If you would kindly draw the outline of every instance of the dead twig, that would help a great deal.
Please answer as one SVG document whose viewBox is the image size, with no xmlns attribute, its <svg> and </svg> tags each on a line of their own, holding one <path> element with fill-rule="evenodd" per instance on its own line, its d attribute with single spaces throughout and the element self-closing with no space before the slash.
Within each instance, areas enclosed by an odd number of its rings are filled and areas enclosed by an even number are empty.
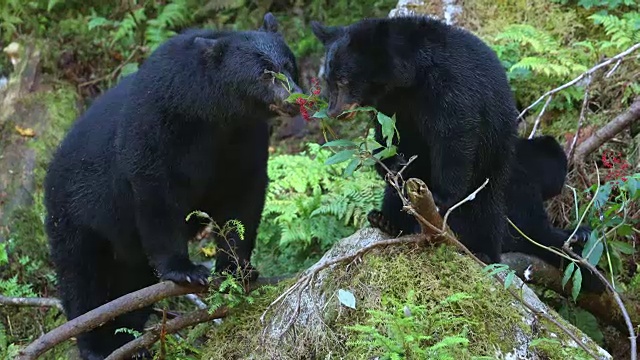
<svg viewBox="0 0 640 360">
<path fill-rule="evenodd" d="M 547 99 L 543 106 L 543 107 L 538 115 L 535 120 L 533 128 L 529 135 L 528 139 L 532 139 L 536 132 L 543 115 L 546 110 L 547 107 L 553 98 L 553 95 L 549 95 Z"/>
<path fill-rule="evenodd" d="M 54 307 L 61 311 L 63 311 L 62 305 L 59 299 L 53 298 L 32 298 L 12 297 L 0 296 L 0 305 L 13 306 L 41 307 Z"/>
<path fill-rule="evenodd" d="M 589 76 L 585 85 L 585 89 L 583 101 L 575 134 L 572 141 L 568 154 L 568 158 L 569 162 L 573 162 L 573 155 L 577 141 L 578 140 L 580 131 L 586 117 L 585 113 L 588 106 L 589 92 L 589 88 L 591 81 L 591 76 Z"/>
<path fill-rule="evenodd" d="M 101 81 L 109 79 L 114 78 L 118 72 L 122 70 L 133 58 L 143 47 L 137 46 L 139 47 L 134 48 L 131 53 L 126 60 L 116 67 L 113 71 L 106 75 L 95 79 L 84 82 L 78 85 L 78 88 L 80 88 L 95 84 Z"/>
</svg>

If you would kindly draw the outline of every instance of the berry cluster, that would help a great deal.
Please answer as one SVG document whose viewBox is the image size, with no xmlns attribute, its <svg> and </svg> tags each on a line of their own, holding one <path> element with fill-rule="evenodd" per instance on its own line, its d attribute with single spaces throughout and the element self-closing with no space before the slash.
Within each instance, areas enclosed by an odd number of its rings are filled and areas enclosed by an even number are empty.
<svg viewBox="0 0 640 360">
<path fill-rule="evenodd" d="M 610 169 L 608 173 L 605 177 L 605 180 L 608 181 L 620 178 L 623 182 L 628 180 L 625 176 L 630 165 L 627 161 L 622 159 L 622 155 L 619 151 L 616 155 L 611 151 L 606 148 L 603 152 L 601 157 L 604 167 Z"/>
<path fill-rule="evenodd" d="M 316 103 L 312 98 L 319 95 L 321 91 L 320 85 L 318 79 L 314 77 L 311 80 L 312 84 L 311 93 L 312 95 L 307 98 L 303 98 L 301 97 L 296 99 L 296 103 L 300 106 L 300 112 L 302 116 L 306 121 L 310 121 L 311 117 L 309 113 L 310 110 L 318 110 L 314 108 Z"/>
</svg>

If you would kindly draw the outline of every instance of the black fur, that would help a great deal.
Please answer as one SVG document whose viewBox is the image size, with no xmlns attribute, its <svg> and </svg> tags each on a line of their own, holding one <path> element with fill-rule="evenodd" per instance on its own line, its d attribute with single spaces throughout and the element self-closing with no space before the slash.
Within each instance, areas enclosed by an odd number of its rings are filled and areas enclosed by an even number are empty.
<svg viewBox="0 0 640 360">
<path fill-rule="evenodd" d="M 326 47 L 325 74 L 329 91 L 329 114 L 334 117 L 353 104 L 370 105 L 390 116 L 395 114 L 400 135 L 399 152 L 407 159 L 414 154 L 419 156 L 404 173 L 405 178 L 416 177 L 425 181 L 431 190 L 442 214 L 477 188 L 489 177 L 489 185 L 471 201 L 454 210 L 449 219 L 451 227 L 470 250 L 492 262 L 500 262 L 500 240 L 507 233 L 504 193 L 508 178 L 508 169 L 516 137 L 516 107 L 504 70 L 495 53 L 477 37 L 468 32 L 425 17 L 400 17 L 364 20 L 346 27 L 325 27 L 316 22 L 311 25 L 314 32 Z M 416 231 L 416 221 L 401 210 L 401 203 L 393 188 L 387 186 L 381 212 L 374 211 L 371 217 L 384 216 L 396 228 L 406 233 Z M 402 155 L 385 161 L 392 169 L 401 167 Z M 375 135 L 381 140 L 379 124 Z"/>
<path fill-rule="evenodd" d="M 45 182 L 46 230 L 50 240 L 51 256 L 57 272 L 61 296 L 67 317 L 72 319 L 121 295 L 155 283 L 159 278 L 180 283 L 193 282 L 206 283 L 209 273 L 205 267 L 193 264 L 188 257 L 187 243 L 203 226 L 203 220 L 195 217 L 185 221 L 187 214 L 195 210 L 205 211 L 220 225 L 231 219 L 239 219 L 245 226 L 245 239 L 240 242 L 236 233 L 228 234 L 240 261 L 239 266 L 251 269 L 250 259 L 263 206 L 267 183 L 268 119 L 276 115 L 271 106 L 294 110 L 281 103 L 288 95 L 280 83 L 264 73 L 265 69 L 286 74 L 297 89 L 297 69 L 294 57 L 277 30 L 277 22 L 271 14 L 266 14 L 261 30 L 241 32 L 202 30 L 189 30 L 170 39 L 149 56 L 139 70 L 99 97 L 77 121 L 61 144 L 49 166 Z M 115 328 L 126 327 L 141 331 L 152 309 L 148 307 L 122 316 L 88 333 L 78 336 L 78 343 L 83 359 L 101 359 L 133 337 L 125 334 L 114 335 Z M 214 270 L 237 272 L 237 265 L 228 254 L 230 247 L 218 238 L 219 252 Z"/>
<path fill-rule="evenodd" d="M 553 247 L 560 252 L 564 243 L 573 233 L 573 229 L 562 229 L 554 227 L 550 221 L 544 207 L 544 201 L 560 194 L 564 185 L 567 172 L 567 158 L 562 146 L 551 136 L 541 136 L 530 139 L 519 139 L 516 146 L 516 156 L 512 169 L 507 193 L 508 215 L 511 221 L 525 234 L 533 240 L 548 247 Z M 567 263 L 559 256 L 532 243 L 521 235 L 516 229 L 509 225 L 509 232 L 503 239 L 503 252 L 520 252 L 533 255 L 563 270 L 563 266 Z M 599 292 L 604 291 L 604 286 L 587 268 L 580 268 L 583 276 L 583 289 L 590 292 Z M 588 226 L 580 226 L 575 235 L 576 242 L 573 246 L 575 252 L 581 253 L 584 245 L 589 238 L 591 230 Z"/>
</svg>

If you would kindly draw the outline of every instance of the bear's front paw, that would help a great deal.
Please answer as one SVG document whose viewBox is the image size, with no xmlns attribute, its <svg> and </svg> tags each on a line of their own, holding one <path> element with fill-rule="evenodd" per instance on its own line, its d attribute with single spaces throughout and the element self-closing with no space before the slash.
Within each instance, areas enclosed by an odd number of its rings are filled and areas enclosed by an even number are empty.
<svg viewBox="0 0 640 360">
<path fill-rule="evenodd" d="M 210 275 L 210 271 L 204 266 L 200 265 L 196 265 L 187 259 L 179 261 L 175 260 L 168 262 L 165 266 L 161 266 L 160 269 L 162 269 L 160 279 L 164 281 L 168 280 L 180 284 L 199 284 L 205 286 L 208 284 L 208 278 Z"/>
<path fill-rule="evenodd" d="M 582 245 L 586 244 L 590 237 L 592 230 L 590 227 L 586 226 L 579 226 L 573 238 L 577 241 L 576 242 Z"/>
<path fill-rule="evenodd" d="M 400 233 L 400 229 L 392 225 L 392 224 L 384 215 L 381 211 L 377 210 L 371 210 L 367 216 L 369 222 L 372 227 L 377 228 L 383 232 L 387 234 L 392 236 L 396 236 Z"/>
</svg>

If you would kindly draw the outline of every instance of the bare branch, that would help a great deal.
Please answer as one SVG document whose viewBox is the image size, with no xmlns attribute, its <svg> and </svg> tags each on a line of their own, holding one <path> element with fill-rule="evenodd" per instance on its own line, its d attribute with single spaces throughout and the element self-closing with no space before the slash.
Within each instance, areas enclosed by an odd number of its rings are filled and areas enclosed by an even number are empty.
<svg viewBox="0 0 640 360">
<path fill-rule="evenodd" d="M 225 317 L 228 313 L 228 308 L 221 308 L 211 313 L 206 309 L 202 309 L 173 319 L 168 321 L 164 324 L 164 333 L 171 334 L 188 327 L 201 323 Z M 139 349 L 149 347 L 159 340 L 161 331 L 163 328 L 162 323 L 155 325 L 152 329 L 141 336 L 119 348 L 110 354 L 105 360 L 118 360 L 125 359 L 133 355 Z"/>
<path fill-rule="evenodd" d="M 583 142 L 576 148 L 574 157 L 576 162 L 584 162 L 587 156 L 627 127 L 632 123 L 640 119 L 640 96 L 635 98 L 633 102 L 627 110 L 616 117 L 597 131 Z"/>
<path fill-rule="evenodd" d="M 102 305 L 80 316 L 69 321 L 41 336 L 29 345 L 20 351 L 16 360 L 33 360 L 60 343 L 70 338 L 93 329 L 123 314 L 139 309 L 157 302 L 165 298 L 208 291 L 206 287 L 194 285 L 190 286 L 179 285 L 170 281 L 164 281 L 122 296 L 108 303 Z M 251 284 L 251 288 L 280 281 L 282 278 L 262 278 Z M 220 280 L 214 280 L 209 286 L 219 287 Z"/>
<path fill-rule="evenodd" d="M 608 65 L 614 62 L 621 60 L 628 55 L 639 49 L 640 49 L 640 43 L 637 43 L 626 50 L 611 58 L 598 64 L 585 72 L 581 74 L 572 80 L 556 88 L 549 91 L 544 94 L 533 103 L 526 108 L 519 114 L 518 119 L 522 118 L 524 114 L 543 100 L 548 97 L 556 93 L 572 86 L 579 82 L 582 79 L 587 76 L 589 76 L 599 69 Z"/>
<path fill-rule="evenodd" d="M 0 305 L 17 306 L 40 307 L 54 307 L 63 312 L 63 309 L 60 300 L 53 298 L 30 298 L 12 297 L 0 296 Z"/>
<path fill-rule="evenodd" d="M 448 218 L 451 212 L 458 207 L 467 202 L 474 200 L 476 196 L 481 190 L 485 188 L 489 181 L 489 178 L 487 178 L 482 185 L 475 190 L 470 194 L 462 200 L 454 205 L 450 208 L 449 208 L 444 217 L 442 230 L 443 233 L 448 222 Z"/>
<path fill-rule="evenodd" d="M 547 107 L 553 98 L 553 95 L 550 95 L 547 99 L 540 112 L 536 118 L 533 128 L 528 138 L 528 139 L 532 139 L 534 136 L 536 132 L 543 115 L 546 110 Z"/>
<path fill-rule="evenodd" d="M 579 118 L 577 126 L 576 132 L 572 141 L 568 154 L 568 158 L 571 163 L 573 158 L 573 154 L 578 139 L 581 128 L 586 116 L 585 115 L 588 103 L 589 95 L 589 86 L 591 82 L 591 76 L 589 76 L 586 83 L 583 101 Z"/>
</svg>

